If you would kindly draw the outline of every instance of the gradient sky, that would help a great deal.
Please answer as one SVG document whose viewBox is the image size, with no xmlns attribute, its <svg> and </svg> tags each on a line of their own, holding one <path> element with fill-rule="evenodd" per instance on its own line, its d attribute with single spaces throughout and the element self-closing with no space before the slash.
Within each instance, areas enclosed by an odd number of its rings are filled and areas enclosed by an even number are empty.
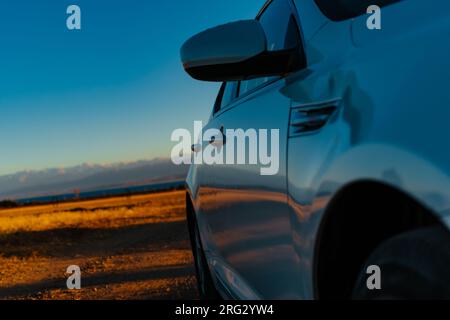
<svg viewBox="0 0 450 320">
<path fill-rule="evenodd" d="M 207 120 L 218 89 L 218 84 L 194 81 L 185 74 L 179 60 L 179 49 L 184 41 L 192 35 L 209 27 L 235 20 L 253 18 L 266 0 L 174 0 L 170 1 L 140 0 L 3 0 L 0 4 L 0 175 L 26 170 L 73 166 L 83 163 L 109 163 L 169 156 L 171 147 L 170 134 L 175 128 L 192 128 L 194 120 Z M 82 13 L 82 31 L 69 31 L 66 27 L 66 9 L 71 4 L 80 5 Z"/>
</svg>

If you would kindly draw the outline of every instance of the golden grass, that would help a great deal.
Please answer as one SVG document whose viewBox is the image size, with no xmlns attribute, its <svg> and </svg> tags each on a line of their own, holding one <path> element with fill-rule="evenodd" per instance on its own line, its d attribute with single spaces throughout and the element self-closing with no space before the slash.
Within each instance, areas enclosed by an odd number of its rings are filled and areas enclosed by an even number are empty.
<svg viewBox="0 0 450 320">
<path fill-rule="evenodd" d="M 185 191 L 174 191 L 153 194 L 84 201 L 0 210 L 0 295 L 0 299 L 162 299 L 197 298 L 196 283 L 185 218 Z M 72 291 L 65 288 L 66 270 L 69 265 L 79 265 L 82 271 L 82 290 Z"/>
<path fill-rule="evenodd" d="M 46 205 L 9 209 L 0 211 L 0 236 L 18 232 L 42 231 L 66 228 L 112 228 L 116 227 L 152 223 L 180 221 L 184 219 L 183 213 L 185 204 L 184 204 L 183 190 L 163 193 L 145 195 L 122 197 L 66 203 L 55 205 Z"/>
</svg>

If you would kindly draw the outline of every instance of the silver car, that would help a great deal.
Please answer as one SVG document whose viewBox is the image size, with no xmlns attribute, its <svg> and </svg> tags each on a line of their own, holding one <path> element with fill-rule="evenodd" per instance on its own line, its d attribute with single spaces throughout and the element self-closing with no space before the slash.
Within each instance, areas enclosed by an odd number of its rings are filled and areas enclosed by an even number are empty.
<svg viewBox="0 0 450 320">
<path fill-rule="evenodd" d="M 204 31 L 187 41 L 181 49 L 181 57 L 185 69 L 194 79 L 223 82 L 206 129 L 213 128 L 225 134 L 219 147 L 214 138 L 192 147 L 195 152 L 212 144 L 218 148 L 224 145 L 228 128 L 279 129 L 279 171 L 273 175 L 261 175 L 254 165 L 242 164 L 192 165 L 187 180 L 187 214 L 200 291 L 203 298 L 252 299 L 450 299 L 450 148 L 450 89 L 450 2 L 445 0 L 430 1 L 416 0 L 273 0 L 267 2 L 254 20 L 234 22 Z M 370 28 L 371 14 L 378 14 L 380 28 Z M 374 3 L 380 10 L 368 13 L 367 8 Z"/>
</svg>

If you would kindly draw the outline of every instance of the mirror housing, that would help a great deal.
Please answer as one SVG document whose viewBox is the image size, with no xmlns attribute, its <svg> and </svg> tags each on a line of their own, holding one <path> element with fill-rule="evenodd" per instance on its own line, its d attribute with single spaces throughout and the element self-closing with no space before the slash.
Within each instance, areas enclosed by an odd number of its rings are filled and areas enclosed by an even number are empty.
<svg viewBox="0 0 450 320">
<path fill-rule="evenodd" d="M 284 75 L 302 68 L 304 64 L 299 47 L 280 51 L 268 51 L 265 33 L 258 20 L 244 20 L 219 26 L 197 34 L 187 41 L 181 48 L 181 59 L 186 72 L 195 79 L 206 81 L 236 81 L 269 76 Z"/>
</svg>

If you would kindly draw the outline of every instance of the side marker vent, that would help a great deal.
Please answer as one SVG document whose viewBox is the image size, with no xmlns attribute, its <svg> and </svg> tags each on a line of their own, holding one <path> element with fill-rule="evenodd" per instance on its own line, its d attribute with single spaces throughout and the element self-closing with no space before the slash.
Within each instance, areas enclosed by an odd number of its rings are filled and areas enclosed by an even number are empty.
<svg viewBox="0 0 450 320">
<path fill-rule="evenodd" d="M 296 107 L 292 108 L 291 112 L 290 123 L 290 137 L 305 134 L 316 132 L 326 125 L 329 120 L 338 108 L 338 101 L 334 101 L 329 103 L 323 104 L 303 106 Z"/>
</svg>

